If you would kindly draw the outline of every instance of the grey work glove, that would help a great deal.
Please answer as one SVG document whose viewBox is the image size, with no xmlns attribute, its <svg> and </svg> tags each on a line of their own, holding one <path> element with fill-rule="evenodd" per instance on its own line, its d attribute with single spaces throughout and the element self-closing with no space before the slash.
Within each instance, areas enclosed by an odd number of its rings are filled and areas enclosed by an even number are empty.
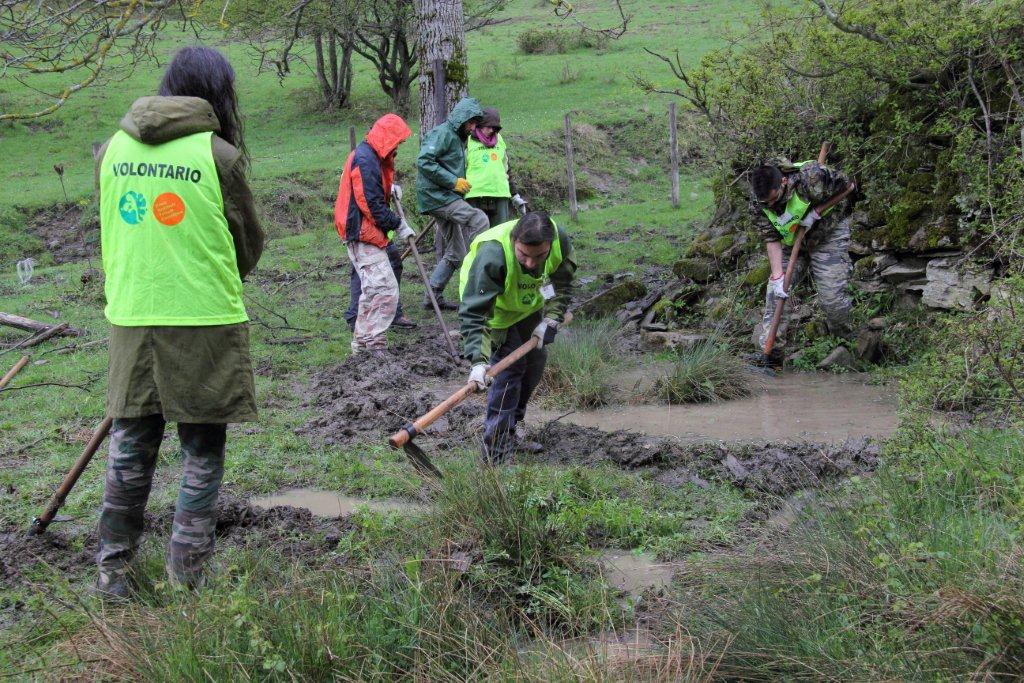
<svg viewBox="0 0 1024 683">
<path fill-rule="evenodd" d="M 474 386 L 474 391 L 481 391 L 491 384 L 492 379 L 486 374 L 490 367 L 487 363 L 480 363 L 473 366 L 469 377 L 468 383 Z"/>
<path fill-rule="evenodd" d="M 403 219 L 396 233 L 396 237 L 400 240 L 407 241 L 410 239 L 415 238 L 416 234 L 407 221 Z"/>
<path fill-rule="evenodd" d="M 391 195 L 396 201 L 401 202 L 403 197 L 403 192 L 401 186 L 394 182 L 391 186 Z"/>
<path fill-rule="evenodd" d="M 768 289 L 771 295 L 779 299 L 785 299 L 789 296 L 784 287 L 784 283 L 785 275 L 779 275 L 778 278 L 770 278 L 768 282 Z"/>
<path fill-rule="evenodd" d="M 801 221 L 801 224 L 804 228 L 809 229 L 813 227 L 814 225 L 821 217 L 817 211 L 811 208 L 805 216 Z"/>
<path fill-rule="evenodd" d="M 516 211 L 522 214 L 525 214 L 527 210 L 527 202 L 518 193 L 511 197 L 511 201 Z"/>
<path fill-rule="evenodd" d="M 545 318 L 537 325 L 532 333 L 532 337 L 538 338 L 538 343 L 536 348 L 540 349 L 554 341 L 557 332 L 558 322 L 550 318 Z"/>
</svg>

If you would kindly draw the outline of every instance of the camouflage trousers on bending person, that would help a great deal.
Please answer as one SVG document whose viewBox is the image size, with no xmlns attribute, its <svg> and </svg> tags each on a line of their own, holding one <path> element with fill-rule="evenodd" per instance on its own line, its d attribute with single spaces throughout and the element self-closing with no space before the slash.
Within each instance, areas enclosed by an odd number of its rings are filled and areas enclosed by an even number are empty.
<svg viewBox="0 0 1024 683">
<path fill-rule="evenodd" d="M 776 347 L 785 346 L 787 332 L 798 302 L 793 293 L 809 268 L 817 294 L 817 299 L 824 312 L 829 332 L 836 337 L 849 338 L 851 334 L 850 319 L 852 305 L 848 289 L 852 263 L 849 253 L 850 235 L 850 217 L 843 217 L 826 232 L 813 233 L 819 226 L 813 227 L 798 257 L 786 305 L 777 335 Z M 768 287 L 763 318 L 755 333 L 758 347 L 763 348 L 772 322 L 777 300 Z M 791 249 L 783 246 L 783 270 L 788 267 Z"/>
<path fill-rule="evenodd" d="M 112 426 L 102 510 L 99 526 L 100 545 L 97 560 L 101 575 L 114 576 L 127 571 L 141 541 L 144 515 L 166 422 L 160 414 L 145 417 L 115 419 Z M 167 570 L 170 579 L 193 586 L 200 580 L 204 566 L 213 553 L 216 518 L 215 508 L 224 471 L 226 425 L 178 423 L 178 431 L 182 454 L 183 472 L 167 555 Z"/>
</svg>

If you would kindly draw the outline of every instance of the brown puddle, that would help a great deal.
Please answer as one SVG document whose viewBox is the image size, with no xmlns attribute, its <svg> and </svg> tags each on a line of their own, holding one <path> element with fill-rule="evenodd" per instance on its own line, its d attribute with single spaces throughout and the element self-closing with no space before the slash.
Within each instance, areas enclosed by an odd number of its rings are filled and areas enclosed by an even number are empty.
<svg viewBox="0 0 1024 683">
<path fill-rule="evenodd" d="M 649 588 L 660 589 L 669 585 L 677 567 L 676 563 L 667 563 L 659 562 L 652 553 L 636 553 L 625 550 L 605 550 L 598 557 L 603 567 L 603 576 L 611 587 L 624 591 L 635 598 Z"/>
<path fill-rule="evenodd" d="M 629 405 L 577 411 L 560 418 L 563 422 L 610 431 L 624 429 L 677 440 L 684 443 L 711 441 L 747 442 L 796 442 L 839 443 L 860 437 L 881 438 L 893 433 L 897 425 L 895 392 L 889 388 L 867 384 L 865 374 L 836 375 L 819 373 L 784 373 L 760 381 L 752 396 L 744 399 L 706 404 L 670 405 Z M 540 427 L 547 421 L 559 416 L 559 411 L 533 411 L 531 422 Z M 635 370 L 626 376 L 625 382 L 635 381 L 637 374 Z"/>
<path fill-rule="evenodd" d="M 328 518 L 337 518 L 346 516 L 361 510 L 367 510 L 373 512 L 383 512 L 406 511 L 417 513 L 426 510 L 425 506 L 412 502 L 395 499 L 372 499 L 347 496 L 328 491 L 298 488 L 284 491 L 274 495 L 256 498 L 250 501 L 253 507 L 264 509 L 279 507 L 291 507 L 309 510 L 314 516 Z"/>
</svg>

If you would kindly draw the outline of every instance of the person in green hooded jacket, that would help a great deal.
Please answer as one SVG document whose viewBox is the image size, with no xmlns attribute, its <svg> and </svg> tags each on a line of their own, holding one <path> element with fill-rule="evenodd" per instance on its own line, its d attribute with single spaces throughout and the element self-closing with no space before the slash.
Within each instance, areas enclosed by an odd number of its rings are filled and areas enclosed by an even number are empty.
<svg viewBox="0 0 1024 683">
<path fill-rule="evenodd" d="M 488 215 L 467 203 L 464 197 L 472 188 L 466 177 L 466 146 L 468 138 L 484 114 L 477 99 L 466 97 L 457 103 L 445 121 L 431 130 L 424 136 L 417 161 L 417 203 L 420 213 L 433 217 L 437 223 L 437 231 L 444 243 L 444 252 L 429 278 L 429 285 L 434 292 L 439 305 L 446 310 L 456 310 L 459 306 L 444 299 L 443 292 L 454 273 L 458 271 L 467 252 L 469 244 L 475 236 L 489 227 Z M 429 297 L 425 297 L 424 308 L 431 308 Z"/>
<path fill-rule="evenodd" d="M 96 163 L 107 318 L 110 323 L 107 415 L 113 418 L 99 533 L 97 593 L 105 599 L 121 600 L 130 596 L 129 570 L 142 536 L 144 513 L 167 420 L 177 423 L 184 469 L 166 558 L 170 580 L 188 586 L 200 585 L 206 563 L 213 552 L 217 497 L 224 470 L 227 424 L 257 419 L 247 314 L 242 299 L 242 279 L 254 268 L 262 252 L 264 237 L 246 179 L 248 160 L 235 93 L 233 69 L 223 55 L 211 48 L 187 47 L 177 53 L 164 74 L 158 96 L 138 98 L 121 121 L 121 129 L 98 151 Z"/>
</svg>

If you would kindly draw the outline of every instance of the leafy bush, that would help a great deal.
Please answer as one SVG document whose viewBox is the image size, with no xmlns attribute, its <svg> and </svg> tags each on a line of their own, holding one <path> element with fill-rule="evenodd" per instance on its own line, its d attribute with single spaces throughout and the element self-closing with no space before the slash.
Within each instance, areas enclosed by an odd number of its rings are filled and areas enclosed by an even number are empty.
<svg viewBox="0 0 1024 683">
<path fill-rule="evenodd" d="M 677 353 L 670 370 L 655 382 L 652 390 L 657 397 L 671 404 L 706 402 L 735 399 L 751 394 L 752 378 L 744 363 L 726 346 L 716 340 L 705 340 Z"/>
<path fill-rule="evenodd" d="M 567 32 L 558 29 L 530 28 L 520 33 L 517 37 L 517 45 L 524 54 L 558 54 L 565 53 L 569 46 L 571 38 Z"/>
<path fill-rule="evenodd" d="M 905 399 L 912 405 L 943 410 L 975 411 L 979 410 L 1017 420 L 1024 419 L 1024 302 L 1024 278 L 1007 279 L 1000 287 L 999 293 L 982 312 L 968 316 L 951 316 L 938 321 L 932 335 L 933 345 L 906 373 L 901 388 Z"/>
<path fill-rule="evenodd" d="M 574 322 L 560 331 L 557 340 L 549 347 L 547 364 L 540 389 L 554 402 L 560 405 L 586 408 L 600 406 L 606 402 L 611 391 L 613 374 L 621 364 L 622 353 L 620 328 L 616 320 L 610 319 L 580 320 Z"/>
<path fill-rule="evenodd" d="M 899 249 L 915 249 L 980 242 L 1020 266 L 1022 229 L 1018 210 L 1024 198 L 1024 158 L 1021 131 L 1024 126 L 1020 42 L 1024 24 L 1019 2 L 960 3 L 953 0 L 868 0 L 856 4 L 811 0 L 801 3 L 764 3 L 759 24 L 746 34 L 763 38 L 734 41 L 726 48 L 707 54 L 697 68 L 685 68 L 678 55 L 659 55 L 677 80 L 670 87 L 644 75 L 637 79 L 645 90 L 679 95 L 707 118 L 716 138 L 722 179 L 715 197 L 746 209 L 745 191 L 729 198 L 732 177 L 765 159 L 785 154 L 796 160 L 815 158 L 820 141 L 829 140 L 835 145 L 832 160 L 858 177 L 867 214 L 860 239 Z"/>
</svg>

